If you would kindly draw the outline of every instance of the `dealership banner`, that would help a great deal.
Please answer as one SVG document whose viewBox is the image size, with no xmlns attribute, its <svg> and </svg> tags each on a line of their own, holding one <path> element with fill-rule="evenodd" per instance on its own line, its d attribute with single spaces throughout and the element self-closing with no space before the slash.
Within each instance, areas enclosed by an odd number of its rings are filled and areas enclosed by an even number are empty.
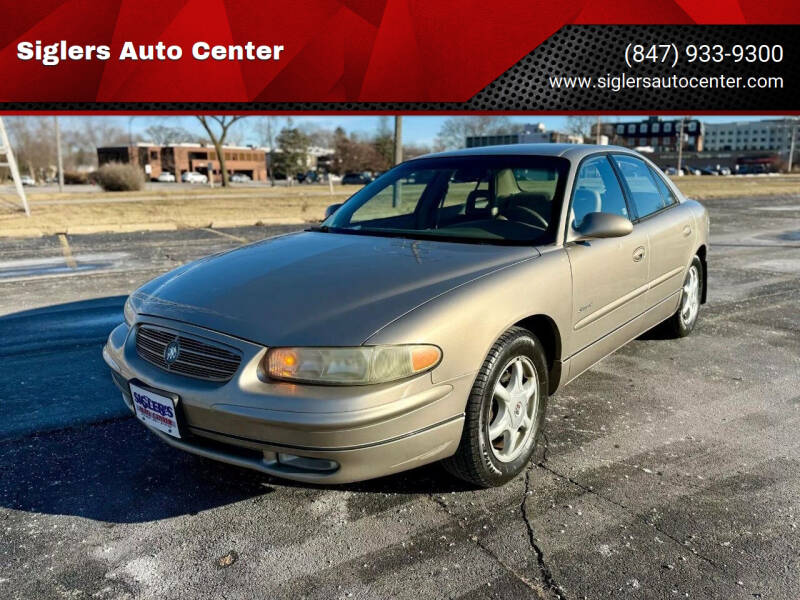
<svg viewBox="0 0 800 600">
<path fill-rule="evenodd" d="M 22 4 L 3 0 L 0 29 L 0 109 L 8 111 L 107 110 L 421 111 L 498 111 L 729 111 L 788 112 L 796 110 L 800 76 L 799 27 L 800 4 L 794 1 L 758 2 L 751 0 L 704 2 L 677 0 L 654 3 L 635 1 L 519 2 L 400 0 L 302 0 L 281 3 L 222 0 L 188 0 L 183 2 L 51 0 Z"/>
</svg>

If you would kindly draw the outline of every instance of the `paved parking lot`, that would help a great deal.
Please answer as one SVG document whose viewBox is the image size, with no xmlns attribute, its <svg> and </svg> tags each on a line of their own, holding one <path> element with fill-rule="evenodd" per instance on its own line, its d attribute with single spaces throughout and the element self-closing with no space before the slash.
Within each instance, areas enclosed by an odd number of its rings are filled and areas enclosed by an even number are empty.
<svg viewBox="0 0 800 600">
<path fill-rule="evenodd" d="M 120 318 L 123 295 L 145 280 L 188 259 L 271 234 L 274 229 L 206 230 L 69 237 L 66 248 L 59 237 L 0 241 L 0 425 L 0 598 L 509 598 L 799 598 L 800 589 L 800 196 L 713 200 L 709 296 L 695 334 L 683 340 L 639 338 L 551 398 L 544 442 L 527 472 L 501 489 L 470 490 L 434 466 L 374 481 L 331 488 L 295 484 L 185 455 L 160 443 L 125 414 L 98 352 L 109 323 Z"/>
</svg>

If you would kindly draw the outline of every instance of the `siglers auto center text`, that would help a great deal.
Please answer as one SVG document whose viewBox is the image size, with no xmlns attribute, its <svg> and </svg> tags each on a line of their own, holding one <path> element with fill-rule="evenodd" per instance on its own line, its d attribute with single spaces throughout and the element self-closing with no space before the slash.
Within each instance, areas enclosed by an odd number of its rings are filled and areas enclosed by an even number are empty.
<svg viewBox="0 0 800 600">
<path fill-rule="evenodd" d="M 90 61 L 94 60 L 105 61 L 111 59 L 112 55 L 111 47 L 107 45 L 83 45 L 69 44 L 64 39 L 50 44 L 37 40 L 18 42 L 17 47 L 17 59 L 24 61 L 35 60 L 47 66 L 54 66 L 63 61 Z M 279 61 L 284 50 L 284 46 L 259 44 L 249 41 L 243 44 L 214 45 L 204 41 L 197 41 L 191 47 L 191 58 L 200 61 L 212 60 L 219 61 Z M 162 42 L 154 44 L 135 44 L 127 40 L 122 46 L 116 58 L 120 61 L 178 61 L 184 57 L 184 48 L 179 45 L 168 45 Z"/>
</svg>

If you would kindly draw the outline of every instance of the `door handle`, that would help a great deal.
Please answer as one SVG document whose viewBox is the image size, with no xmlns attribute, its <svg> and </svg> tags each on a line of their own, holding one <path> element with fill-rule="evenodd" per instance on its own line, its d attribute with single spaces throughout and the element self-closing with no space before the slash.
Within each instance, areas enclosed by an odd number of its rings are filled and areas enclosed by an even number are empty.
<svg viewBox="0 0 800 600">
<path fill-rule="evenodd" d="M 690 235 L 692 231 L 691 227 L 688 225 L 686 225 L 683 229 L 683 231 L 682 232 L 684 237 L 686 237 Z"/>
<path fill-rule="evenodd" d="M 642 246 L 636 248 L 633 252 L 632 257 L 634 262 L 639 262 L 644 258 L 645 254 L 645 248 Z"/>
</svg>

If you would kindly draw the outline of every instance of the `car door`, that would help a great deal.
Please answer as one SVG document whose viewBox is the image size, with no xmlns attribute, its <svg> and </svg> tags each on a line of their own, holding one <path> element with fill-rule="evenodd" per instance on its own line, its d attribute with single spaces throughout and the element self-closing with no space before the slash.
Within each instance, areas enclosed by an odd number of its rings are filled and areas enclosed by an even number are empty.
<svg viewBox="0 0 800 600">
<path fill-rule="evenodd" d="M 631 155 L 613 155 L 613 159 L 619 170 L 635 213 L 635 227 L 647 235 L 650 252 L 648 290 L 645 298 L 648 309 L 677 294 L 682 285 L 685 271 L 690 259 L 695 235 L 691 208 L 680 203 L 660 174 L 643 160 Z"/>
<path fill-rule="evenodd" d="M 649 258 L 647 235 L 634 225 L 633 232 L 623 237 L 578 241 L 575 229 L 589 212 L 608 212 L 631 219 L 632 215 L 617 175 L 607 154 L 588 157 L 579 165 L 570 201 L 566 249 L 572 273 L 572 317 L 571 354 L 577 353 L 637 316 L 645 310 L 643 297 L 647 287 Z"/>
</svg>

